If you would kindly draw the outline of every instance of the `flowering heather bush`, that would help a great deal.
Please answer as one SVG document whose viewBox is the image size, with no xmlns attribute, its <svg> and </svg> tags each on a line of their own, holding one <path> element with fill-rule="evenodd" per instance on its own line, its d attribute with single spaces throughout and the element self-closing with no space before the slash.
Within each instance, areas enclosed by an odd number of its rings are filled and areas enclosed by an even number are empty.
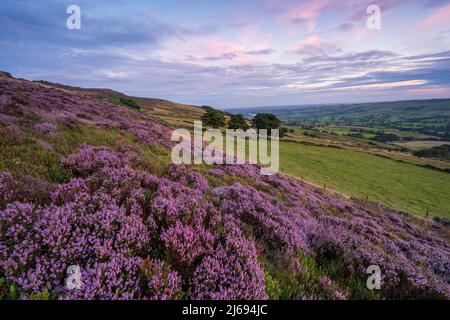
<svg viewBox="0 0 450 320">
<path fill-rule="evenodd" d="M 264 281 L 263 272 L 257 260 L 255 247 L 251 242 L 242 238 L 235 238 L 229 237 L 224 246 L 217 247 L 212 254 L 205 257 L 196 269 L 192 281 L 194 289 L 192 299 L 266 299 L 267 296 L 264 290 Z"/>
<path fill-rule="evenodd" d="M 9 125 L 8 128 L 10 132 L 13 136 L 20 136 L 21 132 L 19 128 L 15 125 Z"/>
<path fill-rule="evenodd" d="M 129 164 L 126 157 L 121 157 L 120 155 L 109 148 L 105 147 L 93 147 L 85 145 L 82 145 L 76 154 L 70 155 L 62 160 L 62 164 L 72 170 L 75 175 L 80 176 L 87 176 L 105 167 L 112 168 L 118 168 Z"/>
<path fill-rule="evenodd" d="M 10 125 L 17 121 L 19 119 L 16 117 L 5 114 L 0 113 L 0 123 L 1 123 L 5 125 Z"/>
<path fill-rule="evenodd" d="M 212 169 L 207 169 L 206 172 L 207 173 L 217 177 L 221 177 L 224 173 L 222 170 L 215 168 L 210 168 Z"/>
<path fill-rule="evenodd" d="M 177 165 L 171 164 L 168 171 L 168 175 L 171 179 L 180 183 L 184 185 L 190 186 L 191 188 L 200 190 L 205 191 L 209 188 L 207 180 L 203 177 L 200 173 L 193 171 L 192 172 L 188 171 L 185 165 Z"/>
<path fill-rule="evenodd" d="M 152 300 L 169 300 L 182 298 L 182 291 L 181 287 L 182 283 L 182 278 L 176 271 L 172 271 L 170 267 L 160 260 L 147 259 L 143 264 L 143 268 L 145 275 L 148 280 L 148 285 L 146 297 Z"/>
<path fill-rule="evenodd" d="M 0 214 L 1 231 L 0 238 L 0 269 L 3 275 L 19 286 L 24 297 L 46 291 L 59 293 L 62 299 L 93 299 L 164 298 L 179 297 L 174 292 L 183 284 L 191 287 L 192 298 L 204 296 L 231 298 L 263 297 L 264 283 L 261 269 L 258 264 L 254 247 L 249 241 L 242 238 L 232 240 L 227 237 L 218 239 L 212 233 L 213 219 L 212 215 L 219 214 L 212 204 L 201 200 L 201 192 L 163 178 L 158 178 L 133 169 L 119 160 L 124 158 L 111 149 L 105 148 L 82 146 L 78 153 L 63 160 L 63 164 L 73 170 L 77 176 L 68 183 L 60 185 L 52 194 L 52 204 L 40 206 L 29 203 L 10 203 Z M 230 279 L 224 279 L 223 287 L 206 288 L 194 287 L 198 283 L 190 281 L 196 276 L 202 278 L 209 262 L 216 261 L 228 265 L 224 275 L 230 275 Z M 80 265 L 84 283 L 80 290 L 68 291 L 64 287 L 65 271 L 69 265 Z M 169 272 L 160 262 L 155 262 L 150 271 L 144 265 L 144 260 L 151 258 L 151 252 L 159 247 L 158 243 L 164 244 L 165 255 L 174 270 Z M 234 248 L 232 252 L 244 256 L 231 263 L 227 256 L 216 256 L 214 247 L 228 244 L 226 248 Z M 2 174 L 2 187 L 13 181 L 9 174 Z M 154 199 L 150 207 L 148 194 L 154 192 Z M 142 284 L 142 277 L 148 277 L 147 285 Z M 197 197 L 190 197 L 193 192 Z M 177 269 L 183 277 L 178 276 Z"/>
<path fill-rule="evenodd" d="M 40 132 L 48 134 L 53 134 L 57 132 L 57 127 L 52 123 L 45 122 L 43 123 L 39 123 L 34 125 L 34 129 L 35 129 Z"/>
<path fill-rule="evenodd" d="M 0 174 L 0 194 L 5 205 L 0 213 L 0 272 L 8 280 L 17 284 L 23 297 L 43 292 L 51 292 L 63 299 L 168 299 L 186 297 L 193 299 L 266 299 L 264 270 L 258 261 L 260 255 L 276 258 L 280 267 L 299 252 L 312 256 L 326 271 L 328 265 L 339 265 L 342 279 L 355 277 L 365 279 L 367 265 L 376 264 L 382 268 L 382 296 L 389 298 L 408 297 L 448 297 L 449 247 L 443 239 L 423 233 L 419 227 L 409 224 L 393 213 L 368 210 L 339 198 L 332 198 L 287 178 L 254 176 L 257 186 L 273 185 L 278 187 L 267 192 L 259 191 L 253 187 L 237 184 L 211 189 L 200 174 L 185 167 L 170 167 L 167 178 L 158 177 L 133 169 L 133 157 L 127 158 L 125 151 L 115 151 L 109 148 L 82 145 L 77 153 L 62 160 L 63 165 L 72 170 L 75 176 L 68 183 L 59 185 L 52 194 L 50 204 L 44 205 L 13 201 L 14 180 L 9 173 Z M 324 274 L 318 282 L 330 299 L 345 299 L 350 297 L 343 283 Z M 65 273 L 69 265 L 80 265 L 84 283 L 80 290 L 67 290 L 64 286 Z M 297 268 L 299 273 L 310 272 L 305 268 Z M 283 202 L 279 200 L 281 193 L 287 197 Z"/>
<path fill-rule="evenodd" d="M 214 241 L 214 236 L 203 228 L 191 228 L 193 227 L 183 225 L 180 221 L 176 221 L 174 226 L 172 226 L 162 232 L 161 239 L 164 243 L 168 251 L 169 260 L 178 263 L 189 265 L 193 264 L 197 259 L 206 253 L 211 252 Z"/>
<path fill-rule="evenodd" d="M 69 128 L 74 128 L 81 124 L 95 125 L 107 128 L 118 128 L 135 135 L 140 142 L 152 145 L 156 144 L 168 147 L 172 145 L 170 138 L 170 130 L 150 116 L 139 113 L 139 120 L 135 120 L 136 112 L 124 106 L 114 104 L 54 88 L 49 88 L 35 82 L 17 81 L 13 79 L 5 79 L 1 78 L 0 85 L 3 89 L 0 98 L 0 123 L 7 125 L 19 122 L 24 125 L 30 125 L 30 115 L 40 118 L 57 120 Z M 32 125 L 35 129 L 44 133 L 54 133 L 57 129 L 53 123 L 45 122 Z M 28 103 L 18 105 L 12 108 L 10 103 L 16 103 L 17 92 L 20 92 L 23 101 Z M 10 113 L 14 108 L 14 114 Z"/>
<path fill-rule="evenodd" d="M 13 199 L 14 192 L 15 186 L 15 182 L 11 174 L 7 172 L 3 172 L 1 173 L 0 174 L 0 208 L 1 208 L 7 203 Z"/>
<path fill-rule="evenodd" d="M 306 234 L 303 229 L 299 214 L 294 213 L 287 209 L 274 203 L 273 199 L 268 198 L 253 188 L 236 183 L 235 185 L 217 188 L 211 191 L 224 214 L 232 214 L 235 218 L 239 219 L 240 223 L 253 229 L 253 235 L 259 239 L 263 239 L 274 249 L 290 251 L 299 250 L 308 251 L 308 246 L 306 238 Z"/>
</svg>

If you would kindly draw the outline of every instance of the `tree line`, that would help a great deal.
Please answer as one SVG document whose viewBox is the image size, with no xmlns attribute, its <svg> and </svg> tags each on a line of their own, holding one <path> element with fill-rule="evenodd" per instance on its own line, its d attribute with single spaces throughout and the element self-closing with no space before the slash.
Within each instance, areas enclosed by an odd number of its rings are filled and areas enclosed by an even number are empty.
<svg viewBox="0 0 450 320">
<path fill-rule="evenodd" d="M 204 107 L 206 110 L 201 119 L 204 125 L 218 128 L 226 126 L 229 129 L 237 130 L 238 129 L 246 130 L 252 127 L 258 130 L 263 129 L 267 129 L 269 136 L 272 129 L 279 129 L 279 134 L 282 138 L 288 131 L 286 128 L 282 127 L 282 122 L 275 115 L 268 113 L 260 113 L 255 116 L 250 122 L 241 114 L 230 115 L 230 119 L 226 122 L 224 113 L 220 111 L 210 107 Z"/>
</svg>

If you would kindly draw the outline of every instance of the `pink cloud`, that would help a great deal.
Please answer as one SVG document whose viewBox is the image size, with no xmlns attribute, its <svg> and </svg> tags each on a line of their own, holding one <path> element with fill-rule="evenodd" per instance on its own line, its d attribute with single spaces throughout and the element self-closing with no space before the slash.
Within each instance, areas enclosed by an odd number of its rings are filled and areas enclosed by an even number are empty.
<svg viewBox="0 0 450 320">
<path fill-rule="evenodd" d="M 307 1 L 300 4 L 296 3 L 293 7 L 287 6 L 281 16 L 281 19 L 290 24 L 302 25 L 306 23 L 309 33 L 313 33 L 316 28 L 316 22 L 317 18 L 321 12 L 333 6 L 333 1 L 329 0 L 318 0 L 316 1 Z M 291 28 L 292 32 L 296 32 L 295 28 Z"/>
<path fill-rule="evenodd" d="M 448 24 L 450 20 L 450 4 L 447 5 L 439 8 L 438 8 L 429 16 L 417 26 L 418 31 L 419 30 L 425 30 L 438 26 L 445 24 Z"/>
<path fill-rule="evenodd" d="M 342 10 L 347 13 L 347 20 L 342 22 L 348 31 L 351 22 L 364 20 L 368 17 L 366 10 L 369 5 L 375 4 L 381 7 L 382 13 L 385 13 L 390 10 L 407 2 L 407 0 L 379 0 L 375 1 L 371 0 L 325 0 L 303 1 L 277 0 L 266 0 L 265 2 L 275 15 L 278 15 L 280 20 L 285 24 L 289 24 L 291 33 L 297 32 L 297 28 L 293 27 L 292 25 L 302 26 L 306 25 L 309 33 L 314 33 L 316 30 L 316 22 L 318 17 L 326 11 L 338 10 Z"/>
<path fill-rule="evenodd" d="M 450 96 L 450 88 L 446 87 L 435 87 L 431 88 L 427 88 L 413 89 L 405 90 L 409 94 L 417 95 L 442 96 Z"/>
</svg>

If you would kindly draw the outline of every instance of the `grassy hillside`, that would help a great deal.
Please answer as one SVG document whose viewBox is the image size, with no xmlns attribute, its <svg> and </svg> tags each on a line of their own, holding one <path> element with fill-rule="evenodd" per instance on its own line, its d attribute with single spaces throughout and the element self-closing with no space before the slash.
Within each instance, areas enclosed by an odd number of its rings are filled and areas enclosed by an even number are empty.
<svg viewBox="0 0 450 320">
<path fill-rule="evenodd" d="M 281 169 L 286 173 L 309 180 L 320 186 L 326 184 L 328 188 L 336 190 L 345 194 L 363 199 L 368 196 L 370 201 L 377 201 L 400 210 L 425 216 L 428 207 L 430 215 L 450 217 L 450 175 L 444 172 L 433 170 L 409 163 L 349 149 L 319 146 L 311 146 L 299 143 L 282 141 L 280 148 Z"/>
<path fill-rule="evenodd" d="M 194 120 L 199 119 L 204 112 L 204 109 L 198 106 L 186 105 L 162 99 L 137 97 L 128 96 L 122 93 L 110 89 L 94 88 L 85 88 L 75 87 L 44 81 L 35 81 L 49 87 L 53 87 L 65 90 L 70 93 L 76 92 L 78 94 L 87 97 L 91 97 L 116 104 L 131 107 L 124 102 L 130 100 L 135 103 L 141 108 L 143 112 L 154 117 L 172 127 L 191 127 Z"/>
</svg>

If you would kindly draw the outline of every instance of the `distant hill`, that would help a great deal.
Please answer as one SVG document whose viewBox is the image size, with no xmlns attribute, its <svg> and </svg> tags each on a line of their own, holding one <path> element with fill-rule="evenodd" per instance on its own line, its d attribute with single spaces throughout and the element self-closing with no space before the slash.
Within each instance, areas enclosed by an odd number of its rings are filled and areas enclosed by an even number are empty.
<svg viewBox="0 0 450 320">
<path fill-rule="evenodd" d="M 45 81 L 34 81 L 42 84 L 67 90 L 72 92 L 76 92 L 86 96 L 90 96 L 111 102 L 121 104 L 120 99 L 127 99 L 135 101 L 140 106 L 148 110 L 150 114 L 165 116 L 198 115 L 200 118 L 204 111 L 201 107 L 177 103 L 168 100 L 155 98 L 148 98 L 129 96 L 123 93 L 111 89 L 101 88 L 86 88 L 76 87 Z"/>
<path fill-rule="evenodd" d="M 243 113 L 247 115 L 254 113 L 270 111 L 286 122 L 294 122 L 323 125 L 331 124 L 338 125 L 359 125 L 369 127 L 390 128 L 410 130 L 441 136 L 445 134 L 446 127 L 450 122 L 450 99 L 434 99 L 430 100 L 418 100 L 351 104 L 304 106 L 266 107 L 233 109 L 232 111 L 236 113 Z"/>
<path fill-rule="evenodd" d="M 172 127 L 191 127 L 193 120 L 199 120 L 207 108 L 215 108 L 211 106 L 200 106 L 178 103 L 163 99 L 129 96 L 123 93 L 111 89 L 101 88 L 83 88 L 60 84 L 47 81 L 33 81 L 51 87 L 53 87 L 77 93 L 88 97 L 92 97 L 117 104 L 139 109 L 142 108 L 145 113 L 155 117 Z M 228 112 L 215 109 L 224 114 L 227 120 L 231 114 Z M 4 77 L 12 77 L 10 73 L 2 72 Z"/>
</svg>

